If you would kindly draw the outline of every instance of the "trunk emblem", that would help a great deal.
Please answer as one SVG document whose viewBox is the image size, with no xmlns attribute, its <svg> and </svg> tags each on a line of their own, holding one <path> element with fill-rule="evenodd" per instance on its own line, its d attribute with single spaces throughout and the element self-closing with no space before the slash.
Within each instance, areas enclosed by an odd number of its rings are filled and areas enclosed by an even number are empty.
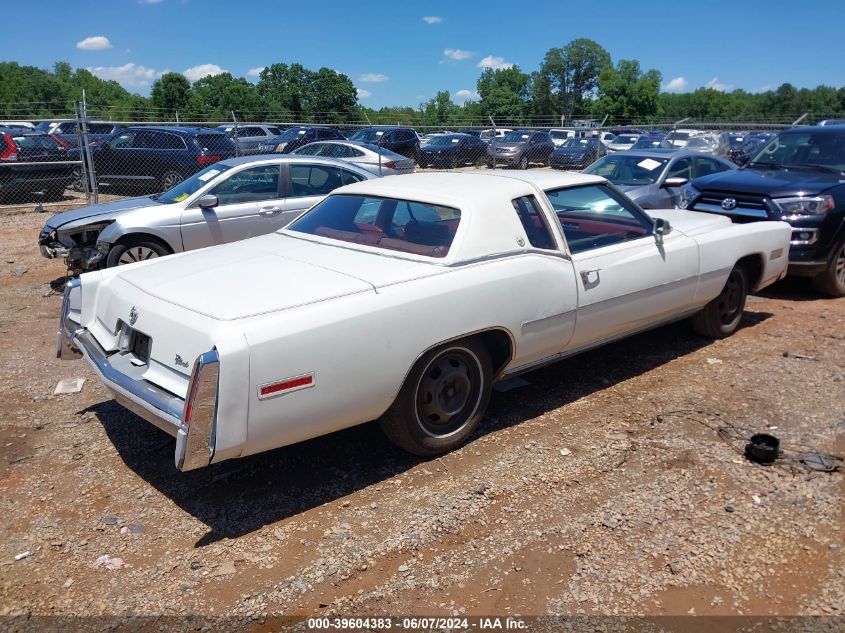
<svg viewBox="0 0 845 633">
<path fill-rule="evenodd" d="M 721 203 L 722 208 L 726 210 L 730 210 L 735 208 L 737 203 L 734 198 L 725 198 Z"/>
<path fill-rule="evenodd" d="M 178 354 L 176 354 L 174 361 L 177 366 L 180 366 L 186 368 L 189 366 L 188 362 L 183 360 L 182 357 Z"/>
<path fill-rule="evenodd" d="M 130 325 L 134 325 L 136 322 L 138 318 L 139 314 L 135 306 L 133 306 L 130 311 L 129 316 L 129 321 Z"/>
</svg>

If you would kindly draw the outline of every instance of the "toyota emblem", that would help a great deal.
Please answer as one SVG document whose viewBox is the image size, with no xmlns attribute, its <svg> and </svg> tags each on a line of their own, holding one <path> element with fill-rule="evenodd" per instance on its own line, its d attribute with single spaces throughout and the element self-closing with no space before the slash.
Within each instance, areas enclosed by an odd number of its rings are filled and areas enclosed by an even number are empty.
<svg viewBox="0 0 845 633">
<path fill-rule="evenodd" d="M 130 311 L 129 316 L 129 321 L 130 325 L 134 325 L 136 322 L 138 318 L 139 314 L 136 308 L 133 306 Z"/>
<path fill-rule="evenodd" d="M 736 200 L 733 198 L 725 198 L 721 203 L 721 207 L 726 210 L 733 210 L 736 206 Z"/>
</svg>

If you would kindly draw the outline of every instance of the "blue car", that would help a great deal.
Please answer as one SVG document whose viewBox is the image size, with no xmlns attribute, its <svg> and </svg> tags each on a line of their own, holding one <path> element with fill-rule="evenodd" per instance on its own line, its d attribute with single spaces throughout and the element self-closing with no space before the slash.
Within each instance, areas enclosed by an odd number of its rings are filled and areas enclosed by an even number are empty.
<svg viewBox="0 0 845 633">
<path fill-rule="evenodd" d="M 552 152 L 550 159 L 551 168 L 569 170 L 575 169 L 578 170 L 585 168 L 597 160 L 599 149 L 598 140 L 595 138 L 569 138 Z"/>
<path fill-rule="evenodd" d="M 102 186 L 123 187 L 158 192 L 167 190 L 211 164 L 235 155 L 235 144 L 222 130 L 190 127 L 148 126 L 125 127 L 91 150 L 98 184 Z M 77 168 L 74 174 L 74 188 L 78 191 L 84 190 L 81 169 Z M 80 149 L 73 149 L 67 153 L 72 160 L 79 160 Z"/>
</svg>

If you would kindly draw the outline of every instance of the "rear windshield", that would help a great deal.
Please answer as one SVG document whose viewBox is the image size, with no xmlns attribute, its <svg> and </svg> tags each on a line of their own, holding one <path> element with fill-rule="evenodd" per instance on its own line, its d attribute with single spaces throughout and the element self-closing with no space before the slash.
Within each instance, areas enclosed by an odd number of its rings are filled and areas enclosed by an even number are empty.
<svg viewBox="0 0 845 633">
<path fill-rule="evenodd" d="M 400 199 L 374 197 L 354 195 L 331 195 L 289 226 L 287 230 L 395 251 L 439 258 L 445 257 L 449 251 L 460 221 L 460 211 L 453 208 Z"/>
<path fill-rule="evenodd" d="M 13 136 L 14 142 L 18 149 L 46 149 L 50 150 L 55 149 L 59 146 L 55 141 L 48 136 L 44 135 L 26 135 L 24 136 Z"/>
<path fill-rule="evenodd" d="M 223 134 L 203 134 L 194 136 L 201 150 L 208 152 L 218 152 L 229 153 L 234 151 L 234 146 L 233 141 Z"/>
<path fill-rule="evenodd" d="M 619 135 L 614 139 L 614 143 L 621 144 L 633 144 L 639 139 L 639 135 Z"/>
</svg>

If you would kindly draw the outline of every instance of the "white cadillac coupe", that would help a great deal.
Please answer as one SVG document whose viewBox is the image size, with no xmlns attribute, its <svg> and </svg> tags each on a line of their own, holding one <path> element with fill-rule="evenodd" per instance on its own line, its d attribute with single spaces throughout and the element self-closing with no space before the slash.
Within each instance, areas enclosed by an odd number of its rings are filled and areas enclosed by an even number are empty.
<svg viewBox="0 0 845 633">
<path fill-rule="evenodd" d="M 782 221 L 733 224 L 727 217 L 679 210 L 643 211 L 601 178 L 564 172 L 521 172 L 416 174 L 361 182 L 340 188 L 283 229 L 261 237 L 86 274 L 67 284 L 56 349 L 61 358 L 83 355 L 120 403 L 177 438 L 175 464 L 182 471 L 283 446 L 377 418 L 395 444 L 424 457 L 450 450 L 465 441 L 482 418 L 495 381 L 655 326 L 690 316 L 697 332 L 712 337 L 730 336 L 740 322 L 747 294 L 785 276 L 791 230 Z"/>
</svg>

